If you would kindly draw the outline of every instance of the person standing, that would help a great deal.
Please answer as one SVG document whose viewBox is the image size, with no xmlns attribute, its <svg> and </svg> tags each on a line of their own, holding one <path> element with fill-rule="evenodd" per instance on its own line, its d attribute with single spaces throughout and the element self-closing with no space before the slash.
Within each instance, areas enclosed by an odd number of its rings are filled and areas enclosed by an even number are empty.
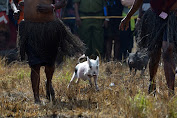
<svg viewBox="0 0 177 118">
<path fill-rule="evenodd" d="M 66 6 L 67 2 L 66 0 L 60 0 L 62 1 L 56 3 L 52 0 L 25 0 L 24 3 L 24 21 L 21 21 L 19 25 L 18 38 L 18 48 L 21 60 L 25 60 L 25 56 L 26 54 L 28 58 L 28 62 L 31 69 L 31 81 L 32 87 L 35 103 L 40 103 L 39 92 L 40 74 L 40 70 L 41 66 L 45 66 L 45 72 L 47 80 L 46 85 L 46 93 L 47 99 L 54 101 L 55 99 L 55 94 L 54 90 L 52 86 L 52 79 L 55 68 L 55 62 L 57 54 L 59 54 L 61 59 L 62 57 L 63 59 L 63 55 L 67 55 L 71 56 L 77 53 L 83 53 L 85 47 L 82 41 L 71 33 L 69 29 L 65 26 L 61 20 L 56 18 L 55 11 L 57 9 L 59 9 Z"/>
<path fill-rule="evenodd" d="M 0 50 L 4 50 L 8 48 L 9 46 L 8 47 L 9 43 L 10 36 L 9 21 L 8 15 L 9 13 L 9 0 L 0 0 Z"/>
<path fill-rule="evenodd" d="M 174 55 L 173 55 L 175 51 L 174 50 L 177 46 L 175 42 L 177 41 L 176 36 L 177 38 L 176 28 L 177 30 L 177 19 L 176 15 L 177 1 L 175 0 L 150 0 L 150 2 L 151 8 L 145 12 L 138 25 L 138 33 L 137 42 L 138 46 L 137 46 L 139 50 L 147 52 L 150 58 L 149 67 L 150 75 L 150 79 L 149 90 L 148 88 L 149 93 L 157 91 L 156 90 L 156 86 L 155 75 L 157 71 L 158 67 L 158 64 L 160 60 L 161 54 L 163 59 L 164 64 L 165 78 L 166 76 L 167 85 L 169 89 L 169 96 L 174 95 L 175 75 L 175 71 Z M 131 17 L 138 9 L 142 4 L 144 0 L 135 0 L 134 4 L 133 5 L 128 13 L 124 19 L 122 20 L 119 28 L 122 30 L 127 30 L 129 26 L 129 22 Z M 161 51 L 162 48 L 162 53 Z"/>
<path fill-rule="evenodd" d="M 68 2 L 66 3 L 68 3 L 66 7 L 65 8 L 62 13 L 62 17 L 75 17 L 74 7 L 73 4 L 73 0 L 68 0 Z M 63 20 L 64 23 L 69 27 L 70 27 L 72 33 L 77 34 L 77 28 L 75 24 L 75 19 L 66 19 L 68 20 Z"/>
<path fill-rule="evenodd" d="M 129 28 L 125 31 L 121 31 L 120 34 L 120 51 L 119 55 L 120 53 L 119 58 L 124 60 L 123 61 L 124 63 L 126 59 L 128 54 L 127 55 L 127 51 L 130 52 L 132 52 L 133 44 L 134 44 L 134 40 L 135 24 L 136 20 L 135 17 L 138 17 L 138 12 L 137 12 L 133 14 L 134 18 L 131 18 L 129 24 Z M 131 6 L 126 6 L 125 4 L 123 11 L 122 16 L 126 16 Z M 131 0 L 126 0 L 129 1 L 133 1 Z"/>
<path fill-rule="evenodd" d="M 15 19 L 18 19 L 18 25 L 24 18 L 24 0 L 12 0 L 10 1 L 12 10 L 14 11 L 15 17 L 18 17 Z"/>
<path fill-rule="evenodd" d="M 106 38 L 105 41 L 106 49 L 105 53 L 106 52 L 105 56 L 107 61 L 109 61 L 111 57 L 111 55 L 113 44 L 113 40 L 114 42 L 114 58 L 112 59 L 117 60 L 119 60 L 120 46 L 120 30 L 117 29 L 117 26 L 118 28 L 121 21 L 121 19 L 119 18 L 116 19 L 109 19 L 108 24 L 108 26 L 109 27 L 105 28 L 105 34 Z M 108 12 L 108 16 L 122 16 L 123 6 L 124 5 L 122 5 L 120 0 L 107 0 L 107 6 Z"/>
<path fill-rule="evenodd" d="M 104 42 L 104 31 L 103 26 L 108 22 L 101 19 L 82 19 L 79 17 L 86 16 L 103 16 L 104 14 L 104 9 L 106 9 L 106 7 L 105 0 L 73 0 L 74 4 L 76 20 L 76 24 L 78 28 L 78 34 L 81 39 L 85 43 L 87 48 L 86 53 L 86 55 L 90 56 L 92 55 L 96 56 L 100 54 L 102 56 L 103 56 Z"/>
</svg>

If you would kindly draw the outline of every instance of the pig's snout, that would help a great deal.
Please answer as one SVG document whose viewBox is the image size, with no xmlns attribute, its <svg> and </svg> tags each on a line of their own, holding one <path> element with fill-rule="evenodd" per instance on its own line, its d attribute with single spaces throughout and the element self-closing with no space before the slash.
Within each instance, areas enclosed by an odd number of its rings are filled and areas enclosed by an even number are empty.
<svg viewBox="0 0 177 118">
<path fill-rule="evenodd" d="M 131 59 L 129 62 L 129 64 L 133 64 L 134 63 Z"/>
</svg>

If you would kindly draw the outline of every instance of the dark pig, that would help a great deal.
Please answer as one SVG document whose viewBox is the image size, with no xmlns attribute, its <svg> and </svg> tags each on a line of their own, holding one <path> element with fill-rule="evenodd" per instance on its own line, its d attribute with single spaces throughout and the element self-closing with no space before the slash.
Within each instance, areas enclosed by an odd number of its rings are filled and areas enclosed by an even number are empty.
<svg viewBox="0 0 177 118">
<path fill-rule="evenodd" d="M 135 71 L 134 75 L 135 75 L 137 70 L 140 70 L 141 72 L 141 77 L 143 75 L 148 63 L 149 59 L 148 55 L 140 52 L 141 51 L 138 51 L 134 53 L 129 53 L 128 51 L 128 58 L 127 62 L 129 66 L 130 70 L 130 75 L 133 68 Z"/>
<path fill-rule="evenodd" d="M 17 48 L 13 49 L 5 50 L 0 51 L 0 58 L 3 59 L 4 57 L 6 64 L 10 64 L 11 63 L 18 60 L 18 52 Z"/>
</svg>

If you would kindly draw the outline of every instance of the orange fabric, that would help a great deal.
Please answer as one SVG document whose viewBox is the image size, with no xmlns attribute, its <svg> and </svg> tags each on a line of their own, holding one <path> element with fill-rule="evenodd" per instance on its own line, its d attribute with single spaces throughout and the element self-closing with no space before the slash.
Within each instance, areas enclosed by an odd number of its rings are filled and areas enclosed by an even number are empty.
<svg viewBox="0 0 177 118">
<path fill-rule="evenodd" d="M 22 6 L 21 9 L 19 18 L 18 23 L 19 24 L 24 18 L 24 6 Z M 24 0 L 19 0 L 18 4 L 23 1 Z"/>
<path fill-rule="evenodd" d="M 24 0 L 19 0 L 19 2 L 22 2 Z"/>
<path fill-rule="evenodd" d="M 24 5 L 22 8 L 22 11 L 20 11 L 20 17 L 19 15 L 18 25 L 24 18 L 24 10 L 23 12 L 24 8 Z"/>
</svg>

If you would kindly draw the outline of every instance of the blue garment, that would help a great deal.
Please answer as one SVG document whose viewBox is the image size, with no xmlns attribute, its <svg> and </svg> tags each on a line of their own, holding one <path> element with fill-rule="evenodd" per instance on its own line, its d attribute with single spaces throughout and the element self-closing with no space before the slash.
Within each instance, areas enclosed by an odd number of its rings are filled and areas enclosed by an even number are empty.
<svg viewBox="0 0 177 118">
<path fill-rule="evenodd" d="M 108 16 L 121 16 L 122 14 L 123 6 L 120 1 L 121 0 L 107 0 L 107 6 L 108 12 Z"/>
</svg>

